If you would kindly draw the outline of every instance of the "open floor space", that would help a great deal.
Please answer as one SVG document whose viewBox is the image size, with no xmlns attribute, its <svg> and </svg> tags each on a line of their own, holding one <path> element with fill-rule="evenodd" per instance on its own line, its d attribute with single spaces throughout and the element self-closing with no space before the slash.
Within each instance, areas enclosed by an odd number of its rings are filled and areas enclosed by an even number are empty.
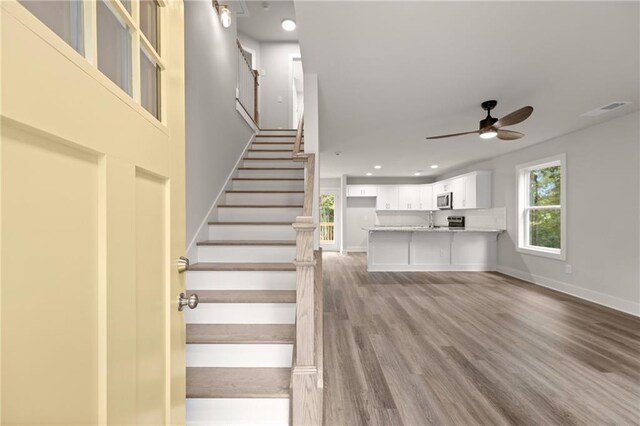
<svg viewBox="0 0 640 426">
<path fill-rule="evenodd" d="M 640 319 L 494 272 L 366 272 L 366 253 L 353 253 L 346 256 L 324 253 L 325 425 L 379 425 L 564 424 L 640 424 Z"/>
</svg>

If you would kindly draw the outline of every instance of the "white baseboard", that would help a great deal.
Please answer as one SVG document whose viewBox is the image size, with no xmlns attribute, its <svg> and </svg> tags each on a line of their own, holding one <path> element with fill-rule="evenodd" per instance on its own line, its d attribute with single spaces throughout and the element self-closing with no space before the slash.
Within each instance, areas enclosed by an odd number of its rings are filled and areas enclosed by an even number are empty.
<svg viewBox="0 0 640 426">
<path fill-rule="evenodd" d="M 636 316 L 640 316 L 640 303 L 627 300 L 570 284 L 516 269 L 500 265 L 495 269 L 501 273 L 547 288 L 557 291 L 585 300 L 627 313 Z"/>
<path fill-rule="evenodd" d="M 343 251 L 347 253 L 350 252 L 365 252 L 367 251 L 367 247 L 348 247 Z"/>
<path fill-rule="evenodd" d="M 230 186 L 232 181 L 231 180 L 244 157 L 255 138 L 255 134 L 250 138 L 230 172 L 225 183 L 220 190 L 207 213 L 203 219 L 194 236 L 186 248 L 186 256 L 192 260 L 197 258 L 197 247 L 196 242 L 204 240 L 208 240 L 208 223 L 211 219 L 212 214 L 220 199 L 225 192 Z"/>
</svg>

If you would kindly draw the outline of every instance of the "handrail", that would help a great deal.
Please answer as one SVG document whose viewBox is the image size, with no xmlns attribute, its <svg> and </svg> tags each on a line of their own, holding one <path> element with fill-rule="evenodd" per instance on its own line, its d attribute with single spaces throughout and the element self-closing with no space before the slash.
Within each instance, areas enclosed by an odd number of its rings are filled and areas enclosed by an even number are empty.
<svg viewBox="0 0 640 426">
<path fill-rule="evenodd" d="M 314 251 L 314 234 L 316 227 L 313 216 L 313 203 L 315 179 L 315 154 L 301 151 L 304 123 L 304 116 L 301 116 L 291 157 L 295 161 L 305 162 L 305 181 L 304 198 L 302 215 L 297 217 L 293 226 L 296 232 L 296 258 L 294 262 L 296 269 L 296 331 L 295 348 L 291 381 L 291 421 L 293 425 L 322 425 L 323 388 L 323 362 L 322 349 L 323 345 L 322 310 L 322 264 L 320 254 Z"/>
<path fill-rule="evenodd" d="M 259 124 L 258 99 L 259 75 L 258 71 L 253 69 L 251 64 L 240 41 L 236 39 L 238 51 L 237 64 L 237 91 L 236 98 L 244 110 L 251 118 L 258 127 Z"/>
</svg>

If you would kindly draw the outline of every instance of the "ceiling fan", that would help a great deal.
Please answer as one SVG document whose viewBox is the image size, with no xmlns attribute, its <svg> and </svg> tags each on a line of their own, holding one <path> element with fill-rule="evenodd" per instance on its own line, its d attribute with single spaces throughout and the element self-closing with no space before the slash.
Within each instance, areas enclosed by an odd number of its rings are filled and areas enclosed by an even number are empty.
<svg viewBox="0 0 640 426">
<path fill-rule="evenodd" d="M 487 113 L 487 117 L 479 122 L 479 130 L 429 137 L 425 139 L 437 139 L 478 133 L 482 139 L 490 139 L 497 136 L 498 139 L 505 140 L 516 140 L 526 135 L 515 131 L 502 129 L 502 127 L 514 125 L 520 123 L 528 118 L 532 113 L 534 109 L 530 106 L 526 106 L 515 111 L 499 119 L 495 118 L 490 115 L 490 111 L 495 108 L 497 104 L 497 100 L 490 100 L 482 103 L 481 106 Z"/>
</svg>

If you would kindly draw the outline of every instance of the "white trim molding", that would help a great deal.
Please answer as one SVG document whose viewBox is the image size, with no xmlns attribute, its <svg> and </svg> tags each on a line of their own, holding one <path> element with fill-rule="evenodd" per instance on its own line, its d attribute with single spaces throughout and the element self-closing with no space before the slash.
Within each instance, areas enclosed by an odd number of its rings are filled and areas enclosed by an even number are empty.
<svg viewBox="0 0 640 426">
<path fill-rule="evenodd" d="M 529 282 L 533 284 L 566 294 L 581 299 L 611 308 L 620 311 L 636 316 L 640 317 L 640 303 L 636 301 L 631 301 L 574 285 L 524 271 L 501 265 L 497 265 L 497 272 Z"/>
<path fill-rule="evenodd" d="M 516 250 L 521 253 L 550 258 L 558 260 L 567 260 L 567 187 L 566 170 L 567 166 L 566 153 L 562 153 L 553 156 L 517 165 L 516 171 L 517 219 L 517 239 Z M 560 249 L 533 246 L 528 243 L 529 238 L 528 219 L 527 212 L 536 209 L 560 209 Z M 534 207 L 529 205 L 529 173 L 531 170 L 555 166 L 560 166 L 560 206 L 542 206 Z"/>
</svg>

